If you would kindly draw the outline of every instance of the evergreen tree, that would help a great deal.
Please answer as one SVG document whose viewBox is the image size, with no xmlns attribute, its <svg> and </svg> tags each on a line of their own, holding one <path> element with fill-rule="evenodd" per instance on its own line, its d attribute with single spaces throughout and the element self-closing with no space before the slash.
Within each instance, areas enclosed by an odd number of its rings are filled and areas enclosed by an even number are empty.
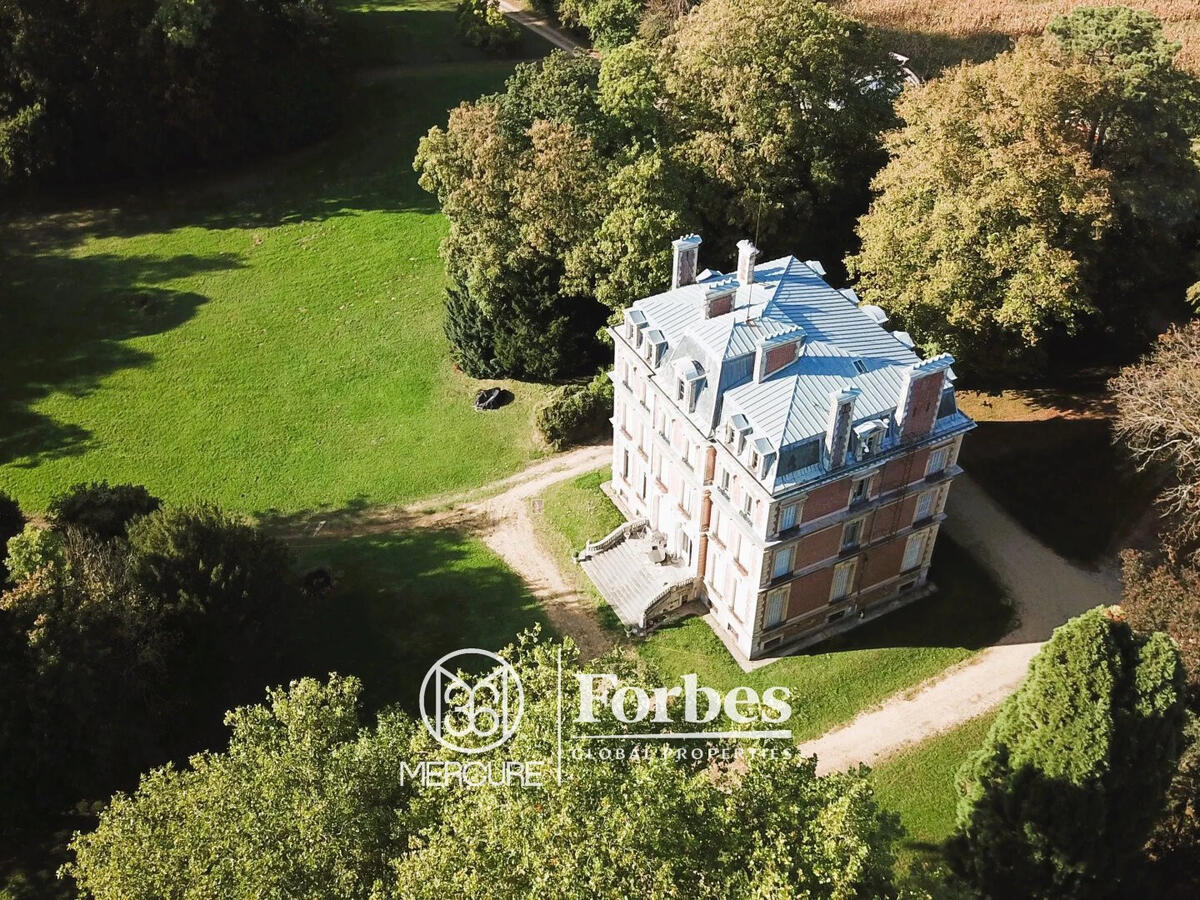
<svg viewBox="0 0 1200 900">
<path fill-rule="evenodd" d="M 1092 898 L 1110 893 L 1131 860 L 1137 857 L 1162 809 L 1182 745 L 1184 678 L 1178 651 L 1166 634 L 1138 635 L 1122 620 L 1119 608 L 1096 608 L 1061 626 L 1033 660 L 1025 684 L 1005 702 L 982 747 L 965 762 L 958 776 L 960 795 L 957 831 L 950 844 L 953 866 L 988 897 Z"/>
</svg>

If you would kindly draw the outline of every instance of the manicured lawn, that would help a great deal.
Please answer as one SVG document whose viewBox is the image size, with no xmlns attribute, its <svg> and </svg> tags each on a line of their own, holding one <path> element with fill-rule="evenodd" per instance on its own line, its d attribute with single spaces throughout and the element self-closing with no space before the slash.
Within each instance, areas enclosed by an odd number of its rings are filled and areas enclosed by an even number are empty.
<svg viewBox="0 0 1200 900">
<path fill-rule="evenodd" d="M 480 415 L 469 408 L 477 383 L 452 370 L 441 326 L 443 267 L 436 248 L 447 227 L 432 198 L 419 189 L 411 165 L 418 139 L 460 101 L 499 89 L 512 62 L 427 62 L 465 56 L 447 23 L 454 0 L 397 1 L 346 14 L 361 32 L 402 37 L 421 52 L 401 60 L 422 66 L 355 90 L 346 99 L 344 129 L 318 146 L 229 175 L 204 179 L 181 176 L 175 181 L 26 206 L 0 216 L 0 330 L 8 342 L 0 361 L 0 485 L 33 511 L 77 480 L 103 479 L 143 483 L 167 500 L 207 499 L 250 513 L 291 512 L 361 503 L 400 502 L 477 485 L 511 473 L 542 453 L 531 424 L 534 411 L 547 392 L 541 385 L 505 383 L 517 400 L 500 411 Z"/>
<path fill-rule="evenodd" d="M 361 677 L 371 707 L 394 702 L 413 708 L 425 670 L 445 653 L 468 647 L 497 651 L 523 630 L 538 624 L 548 627 L 540 607 L 517 576 L 479 540 L 452 530 L 427 529 L 305 543 L 299 554 L 304 569 L 322 567 L 334 575 L 336 587 L 311 626 L 311 646 L 305 655 L 310 673 L 322 676 L 332 670 Z"/>
<path fill-rule="evenodd" d="M 998 638 L 1007 630 L 1011 615 L 1002 592 L 986 570 L 943 536 L 934 554 L 932 577 L 940 590 L 920 602 L 804 652 L 745 674 L 705 622 L 695 617 L 659 631 L 640 644 L 639 652 L 658 669 L 665 683 L 675 683 L 683 674 L 696 673 L 701 682 L 724 691 L 741 684 L 761 689 L 774 685 L 790 687 L 794 712 L 791 724 L 798 741 L 816 736 L 883 698 L 940 672 Z M 607 476 L 607 468 L 558 485 L 543 496 L 545 539 L 565 560 L 588 540 L 602 536 L 622 521 L 619 513 L 598 489 Z M 580 577 L 594 591 L 581 572 Z"/>
<path fill-rule="evenodd" d="M 959 462 L 1002 506 L 1028 530 L 1061 555 L 1085 563 L 1094 563 L 1111 552 L 1152 503 L 1157 483 L 1154 473 L 1138 473 L 1112 438 L 1109 402 L 1103 393 L 1073 394 L 1057 391 L 1005 391 L 999 394 L 961 393 L 960 406 L 977 420 L 979 427 L 965 438 Z"/>
<path fill-rule="evenodd" d="M 906 866 L 918 861 L 938 861 L 941 846 L 954 830 L 957 802 L 954 776 L 969 754 L 980 747 L 996 715 L 993 711 L 970 721 L 956 729 L 928 740 L 876 768 L 870 776 L 878 802 L 885 808 L 900 814 L 906 833 L 899 850 L 900 864 Z"/>
<path fill-rule="evenodd" d="M 591 581 L 575 562 L 573 554 L 584 547 L 588 541 L 603 537 L 623 522 L 624 518 L 600 490 L 600 485 L 609 479 L 611 471 L 606 468 L 556 484 L 541 496 L 542 506 L 540 514 L 535 510 L 534 521 L 540 538 L 555 556 L 565 575 L 575 578 L 577 589 L 593 598 L 602 621 L 616 633 L 622 633 L 623 629 L 617 616 Z"/>
</svg>

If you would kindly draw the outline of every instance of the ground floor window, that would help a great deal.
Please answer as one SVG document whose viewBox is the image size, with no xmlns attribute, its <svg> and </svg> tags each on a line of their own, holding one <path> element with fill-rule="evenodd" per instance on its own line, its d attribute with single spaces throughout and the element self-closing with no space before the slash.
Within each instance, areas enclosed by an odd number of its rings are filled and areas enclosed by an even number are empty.
<svg viewBox="0 0 1200 900">
<path fill-rule="evenodd" d="M 788 590 L 787 586 L 770 591 L 767 595 L 767 606 L 764 627 L 769 628 L 777 626 L 784 620 Z"/>
<path fill-rule="evenodd" d="M 918 567 L 923 561 L 929 536 L 929 531 L 923 531 L 909 536 L 906 546 L 902 566 L 902 572 Z"/>
<path fill-rule="evenodd" d="M 835 566 L 832 582 L 830 597 L 830 603 L 845 598 L 851 591 L 853 576 L 856 568 L 857 560 L 849 560 Z"/>
</svg>

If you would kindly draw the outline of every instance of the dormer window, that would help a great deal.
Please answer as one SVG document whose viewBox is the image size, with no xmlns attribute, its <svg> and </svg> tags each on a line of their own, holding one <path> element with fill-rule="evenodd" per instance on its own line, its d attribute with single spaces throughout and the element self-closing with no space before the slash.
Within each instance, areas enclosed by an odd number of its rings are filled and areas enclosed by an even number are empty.
<svg viewBox="0 0 1200 900">
<path fill-rule="evenodd" d="M 755 450 L 752 449 L 750 455 L 750 468 L 756 472 L 759 468 L 761 459 L 759 453 Z"/>
<path fill-rule="evenodd" d="M 876 455 L 880 452 L 887 427 L 882 421 L 876 420 L 859 424 L 854 427 L 855 441 L 855 452 L 859 459 L 866 459 Z"/>
<path fill-rule="evenodd" d="M 677 379 L 677 400 L 682 402 L 686 399 L 687 387 L 686 381 L 682 378 Z"/>
</svg>

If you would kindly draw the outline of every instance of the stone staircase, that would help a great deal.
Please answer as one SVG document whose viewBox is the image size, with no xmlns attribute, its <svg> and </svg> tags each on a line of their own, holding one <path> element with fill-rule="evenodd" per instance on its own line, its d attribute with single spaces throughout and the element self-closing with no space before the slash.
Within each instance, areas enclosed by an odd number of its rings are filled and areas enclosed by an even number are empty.
<svg viewBox="0 0 1200 900">
<path fill-rule="evenodd" d="M 646 533 L 645 521 L 633 522 L 618 538 L 614 533 L 588 547 L 577 557 L 581 566 L 612 607 L 628 632 L 640 634 L 651 630 L 692 598 L 695 576 L 688 568 L 675 562 L 654 563 L 650 557 L 651 540 Z"/>
</svg>

